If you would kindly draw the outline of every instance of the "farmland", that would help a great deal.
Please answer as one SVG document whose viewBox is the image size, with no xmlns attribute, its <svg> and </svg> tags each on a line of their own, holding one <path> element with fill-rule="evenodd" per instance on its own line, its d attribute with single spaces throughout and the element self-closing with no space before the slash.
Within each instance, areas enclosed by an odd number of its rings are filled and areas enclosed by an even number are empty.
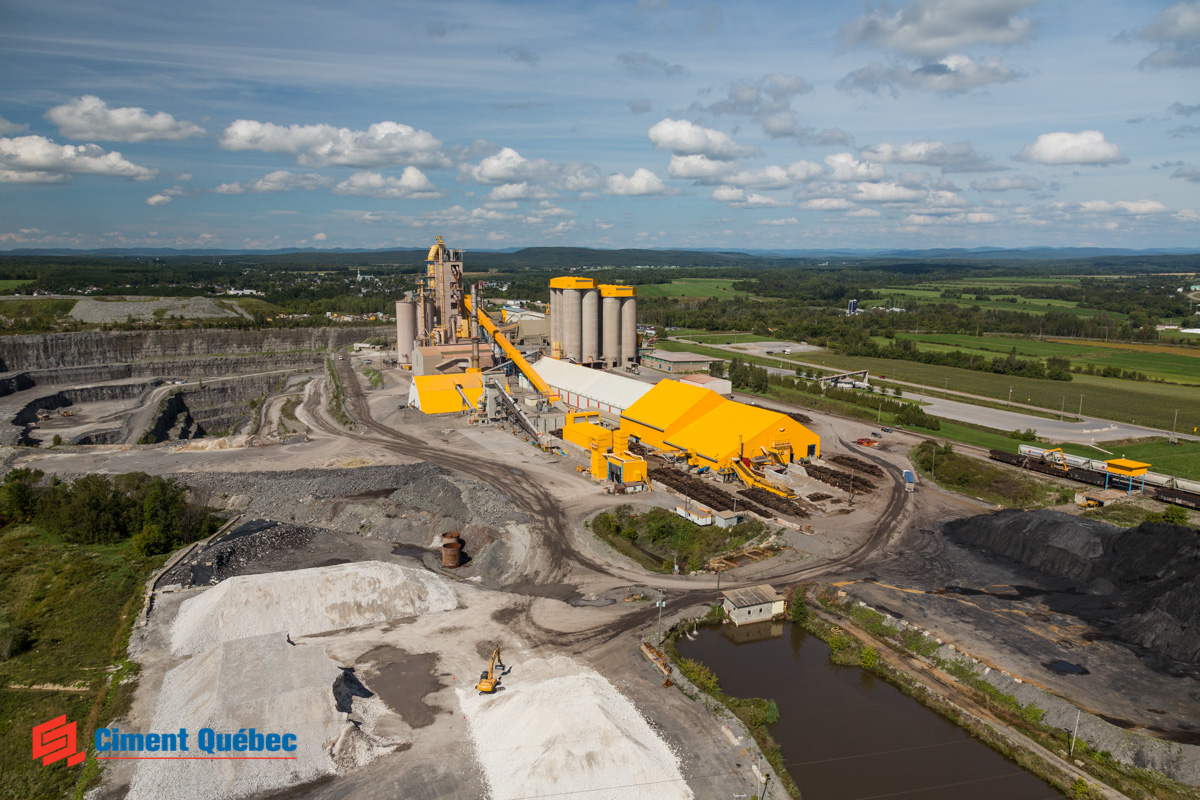
<svg viewBox="0 0 1200 800">
<path fill-rule="evenodd" d="M 921 350 L 949 351 L 958 350 L 990 357 L 1007 355 L 1015 346 L 1018 358 L 1044 358 L 1056 356 L 1069 358 L 1073 366 L 1092 364 L 1099 368 L 1109 366 L 1131 371 L 1141 372 L 1151 378 L 1182 383 L 1200 384 L 1200 350 L 1166 346 L 1129 343 L 1074 342 L 1066 340 L 1040 340 L 1003 336 L 977 336 L 950 334 L 901 334 L 895 337 L 918 342 Z"/>
<path fill-rule="evenodd" d="M 1200 404 L 1196 404 L 1196 387 L 1183 385 L 1147 383 L 1077 374 L 1071 382 L 1030 379 L 899 360 L 846 356 L 823 351 L 772 357 L 777 363 L 806 364 L 831 370 L 848 371 L 867 369 L 873 375 L 945 390 L 954 390 L 1007 402 L 1011 392 L 1012 401 L 1055 411 L 1080 412 L 1089 416 L 1170 430 L 1178 408 L 1179 413 L 1178 430 L 1190 432 L 1194 426 L 1200 426 Z M 713 357 L 730 358 L 737 352 L 697 344 L 679 347 Z"/>
<path fill-rule="evenodd" d="M 889 287 L 877 290 L 882 299 L 866 301 L 862 304 L 867 306 L 902 307 L 907 303 L 913 301 L 944 303 L 965 307 L 971 306 L 986 309 L 1042 314 L 1053 311 L 1084 316 L 1092 316 L 1098 313 L 1095 309 L 1079 308 L 1075 302 L 1053 299 L 1016 297 L 1009 299 L 989 296 L 989 300 L 977 300 L 968 294 L 960 298 L 942 298 L 942 288 Z M 1105 312 L 1114 319 L 1124 319 L 1125 315 L 1113 312 Z M 1003 292 L 1002 286 L 995 286 L 998 292 Z M 949 283 L 943 287 L 950 288 Z M 971 281 L 977 285 L 979 281 Z"/>
<path fill-rule="evenodd" d="M 637 291 L 640 297 L 659 297 L 722 298 L 747 297 L 744 293 L 735 292 L 732 287 L 734 279 L 682 278 L 663 284 L 646 284 L 637 286 Z"/>
</svg>

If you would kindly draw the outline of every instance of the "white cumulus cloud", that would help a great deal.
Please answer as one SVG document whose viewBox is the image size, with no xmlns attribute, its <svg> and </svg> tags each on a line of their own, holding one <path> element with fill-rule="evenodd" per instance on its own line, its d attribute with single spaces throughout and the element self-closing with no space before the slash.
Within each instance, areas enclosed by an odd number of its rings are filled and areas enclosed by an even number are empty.
<svg viewBox="0 0 1200 800">
<path fill-rule="evenodd" d="M 59 145 L 43 136 L 30 135 L 10 138 L 0 138 L 0 172 L 5 174 L 0 180 L 7 182 L 51 183 L 66 181 L 65 176 L 72 174 L 92 174 L 146 180 L 155 176 L 157 170 L 140 166 L 128 161 L 117 151 L 105 151 L 96 144 L 74 145 Z"/>
<path fill-rule="evenodd" d="M 1023 42 L 1032 34 L 1031 20 L 1018 14 L 1037 4 L 1040 0 L 913 0 L 893 13 L 889 4 L 883 4 L 854 19 L 841 28 L 841 36 L 851 45 L 870 44 L 908 56 L 921 57 L 941 56 L 978 44 L 1005 46 Z"/>
<path fill-rule="evenodd" d="M 842 182 L 857 181 L 875 181 L 882 180 L 885 176 L 885 169 L 881 164 L 864 162 L 856 159 L 852 153 L 845 152 L 828 155 L 824 160 L 830 171 L 831 180 Z"/>
<path fill-rule="evenodd" d="M 1080 208 L 1084 211 L 1094 213 L 1117 214 L 1138 216 L 1169 213 L 1170 209 L 1158 201 L 1144 199 L 1136 201 L 1123 201 L 1111 202 L 1102 200 L 1086 201 L 1080 204 Z"/>
<path fill-rule="evenodd" d="M 334 187 L 332 192 L 341 195 L 365 196 L 390 199 L 427 199 L 440 197 L 443 195 L 426 175 L 416 168 L 411 166 L 405 168 L 399 177 L 383 175 L 377 172 L 364 171 L 355 173 Z"/>
<path fill-rule="evenodd" d="M 0 115 L 0 135 L 6 135 L 23 132 L 28 129 L 28 125 L 15 123 L 8 120 Z"/>
<path fill-rule="evenodd" d="M 940 167 L 943 173 L 995 171 L 1005 169 L 975 151 L 968 141 L 947 144 L 936 140 L 921 140 L 897 145 L 884 143 L 863 148 L 860 152 L 860 158 L 867 161 L 883 163 L 921 164 Z"/>
<path fill-rule="evenodd" d="M 971 183 L 971 188 L 976 191 L 989 192 L 1000 192 L 1014 190 L 1037 191 L 1041 189 L 1041 183 L 1037 180 L 1028 176 L 1020 175 L 1016 176 L 992 177 L 984 181 Z"/>
<path fill-rule="evenodd" d="M 365 131 L 340 128 L 325 124 L 281 126 L 269 123 L 243 119 L 231 123 L 222 134 L 221 147 L 236 151 L 257 151 L 295 155 L 298 164 L 313 167 L 340 166 L 366 168 L 378 168 L 408 164 L 426 167 L 449 167 L 451 162 L 442 151 L 442 142 L 430 133 L 401 123 L 386 121 L 373 124 Z"/>
<path fill-rule="evenodd" d="M 146 198 L 145 203 L 146 205 L 154 207 L 165 205 L 172 201 L 172 197 L 166 194 L 158 193 Z"/>
<path fill-rule="evenodd" d="M 632 175 L 627 177 L 619 173 L 611 175 L 605 180 L 605 194 L 617 196 L 641 196 L 662 194 L 667 191 L 665 184 L 656 174 L 646 168 L 638 168 Z"/>
<path fill-rule="evenodd" d="M 668 150 L 678 155 L 703 155 L 715 160 L 728 160 L 756 155 L 760 152 L 756 147 L 738 144 L 724 132 L 704 127 L 688 121 L 666 118 L 648 129 L 648 137 L 655 148 Z"/>
<path fill-rule="evenodd" d="M 850 92 L 863 91 L 875 94 L 885 91 L 897 97 L 902 87 L 951 95 L 964 93 L 989 84 L 1010 82 L 1022 76 L 1018 71 L 1006 66 L 998 57 L 989 57 L 977 60 L 967 55 L 953 54 L 936 61 L 925 63 L 915 68 L 900 64 L 886 65 L 880 62 L 874 62 L 841 78 L 836 85 L 839 90 Z"/>
<path fill-rule="evenodd" d="M 283 170 L 276 170 L 256 180 L 246 183 L 235 182 L 222 184 L 211 191 L 222 194 L 263 193 L 286 192 L 296 190 L 309 190 L 332 185 L 333 178 L 314 173 L 298 174 Z"/>
<path fill-rule="evenodd" d="M 1125 40 L 1138 39 L 1157 44 L 1157 48 L 1139 62 L 1139 66 L 1144 69 L 1181 68 L 1191 68 L 1200 67 L 1200 0 L 1192 0 L 1188 2 L 1177 2 L 1162 10 L 1153 22 L 1141 30 L 1123 33 L 1119 38 Z"/>
<path fill-rule="evenodd" d="M 69 102 L 49 109 L 44 117 L 59 127 L 60 134 L 69 138 L 102 141 L 141 142 L 160 139 L 179 140 L 205 135 L 206 131 L 198 125 L 177 119 L 167 112 L 148 113 L 140 107 L 125 107 L 111 108 L 98 96 L 84 95 Z"/>
<path fill-rule="evenodd" d="M 1095 130 L 1086 130 L 1078 133 L 1062 132 L 1040 134 L 1035 141 L 1025 146 L 1016 157 L 1018 160 L 1049 165 L 1101 165 L 1127 162 L 1126 158 L 1122 156 L 1117 145 L 1106 140 L 1102 132 Z"/>
</svg>

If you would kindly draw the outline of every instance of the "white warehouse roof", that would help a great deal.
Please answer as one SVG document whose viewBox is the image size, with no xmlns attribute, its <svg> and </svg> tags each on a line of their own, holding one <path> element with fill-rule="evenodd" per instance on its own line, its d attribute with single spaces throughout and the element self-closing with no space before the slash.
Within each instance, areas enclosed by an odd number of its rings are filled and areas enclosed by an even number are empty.
<svg viewBox="0 0 1200 800">
<path fill-rule="evenodd" d="M 584 409 L 596 408 L 618 414 L 625 410 L 653 388 L 652 384 L 597 370 L 549 357 L 544 357 L 533 364 L 533 369 L 552 387 L 560 393 L 568 404 Z"/>
</svg>

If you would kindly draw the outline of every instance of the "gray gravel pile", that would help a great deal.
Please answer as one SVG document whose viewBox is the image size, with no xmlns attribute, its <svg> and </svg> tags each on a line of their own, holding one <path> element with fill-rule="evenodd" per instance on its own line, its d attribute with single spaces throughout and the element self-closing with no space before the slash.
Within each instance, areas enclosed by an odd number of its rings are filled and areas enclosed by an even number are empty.
<svg viewBox="0 0 1200 800">
<path fill-rule="evenodd" d="M 192 318 L 249 317 L 234 303 L 228 303 L 228 308 L 221 307 L 212 298 L 200 297 L 183 298 L 179 297 L 160 298 L 154 297 L 131 296 L 124 298 L 84 298 L 79 300 L 71 310 L 70 315 L 81 322 L 98 324 L 123 322 L 130 318 L 139 321 L 151 321 L 159 317 L 178 318 Z"/>
<path fill-rule="evenodd" d="M 212 490 L 214 499 L 220 499 L 250 517 L 321 525 L 341 530 L 364 532 L 421 513 L 463 526 L 497 526 L 508 520 L 524 521 L 524 516 L 515 511 L 503 494 L 488 486 L 467 479 L 435 464 L 425 462 L 409 465 L 366 467 L 349 469 L 305 470 L 271 473 L 194 473 L 179 476 L 191 486 Z"/>
<path fill-rule="evenodd" d="M 281 551 L 293 552 L 305 548 L 320 531 L 312 527 L 298 526 L 263 520 L 251 520 L 240 525 L 232 532 L 204 550 L 200 559 L 185 559 L 165 573 L 160 583 L 164 585 L 178 584 L 184 586 L 215 584 L 232 576 L 243 574 L 272 555 Z"/>
</svg>

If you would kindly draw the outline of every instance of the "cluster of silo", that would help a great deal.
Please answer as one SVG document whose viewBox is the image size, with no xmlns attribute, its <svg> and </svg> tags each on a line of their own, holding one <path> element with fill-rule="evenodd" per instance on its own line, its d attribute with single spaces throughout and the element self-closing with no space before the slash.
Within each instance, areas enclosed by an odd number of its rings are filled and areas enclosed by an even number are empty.
<svg viewBox="0 0 1200 800">
<path fill-rule="evenodd" d="M 550 330 L 553 356 L 582 363 L 602 362 L 608 366 L 617 366 L 637 361 L 636 290 L 631 286 L 596 284 L 592 279 L 561 277 L 551 280 Z"/>
</svg>

